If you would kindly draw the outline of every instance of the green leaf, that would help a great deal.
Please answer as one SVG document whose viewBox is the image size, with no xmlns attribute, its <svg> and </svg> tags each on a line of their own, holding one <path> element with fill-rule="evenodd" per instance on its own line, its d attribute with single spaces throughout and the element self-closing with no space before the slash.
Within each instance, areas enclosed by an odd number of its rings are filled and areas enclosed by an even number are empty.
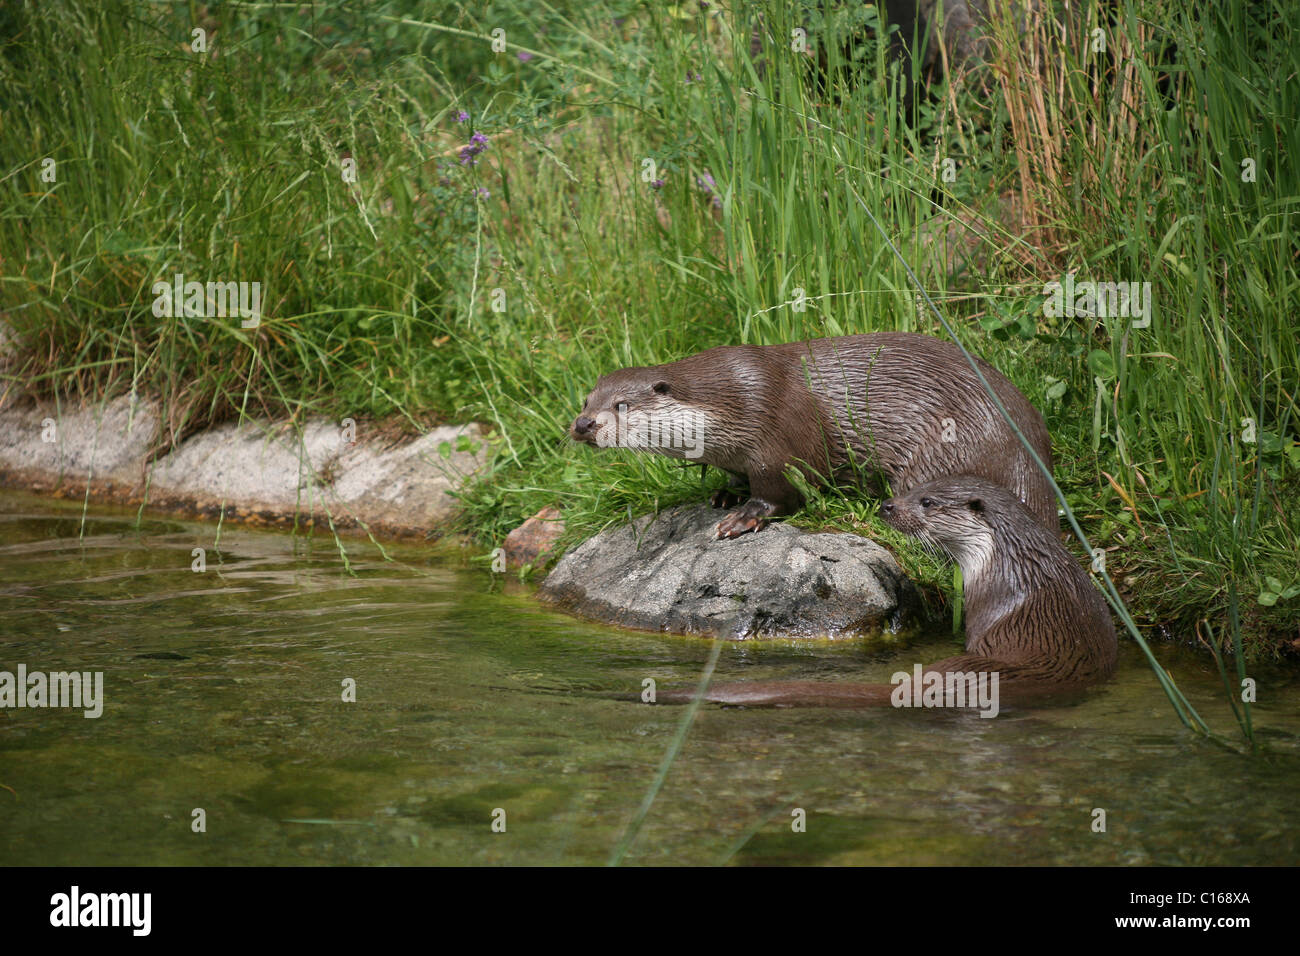
<svg viewBox="0 0 1300 956">
<path fill-rule="evenodd" d="M 1115 378 L 1116 370 L 1114 359 L 1110 353 L 1102 350 L 1093 350 L 1088 354 L 1087 365 L 1092 375 L 1105 381 L 1110 381 Z"/>
</svg>

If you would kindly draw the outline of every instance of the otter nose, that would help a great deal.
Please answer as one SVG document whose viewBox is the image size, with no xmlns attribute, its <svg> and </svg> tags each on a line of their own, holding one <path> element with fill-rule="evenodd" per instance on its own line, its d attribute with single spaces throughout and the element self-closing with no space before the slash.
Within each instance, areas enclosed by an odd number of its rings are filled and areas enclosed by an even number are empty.
<svg viewBox="0 0 1300 956">
<path fill-rule="evenodd" d="M 881 503 L 880 508 L 883 515 L 888 516 L 892 515 L 895 509 L 895 501 L 891 498 Z"/>
<path fill-rule="evenodd" d="M 573 427 L 574 435 L 583 436 L 587 434 L 595 423 L 595 419 L 587 416 L 579 416 L 575 421 Z"/>
</svg>

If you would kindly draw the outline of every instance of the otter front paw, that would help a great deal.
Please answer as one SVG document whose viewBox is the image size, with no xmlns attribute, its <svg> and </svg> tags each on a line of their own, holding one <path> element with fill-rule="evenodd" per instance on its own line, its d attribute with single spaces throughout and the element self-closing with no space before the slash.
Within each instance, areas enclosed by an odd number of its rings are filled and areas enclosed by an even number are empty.
<svg viewBox="0 0 1300 956">
<path fill-rule="evenodd" d="M 718 539 L 734 538 L 749 532 L 761 531 L 768 523 L 767 519 L 782 512 L 778 506 L 758 498 L 751 498 L 743 505 L 731 512 L 717 524 L 717 535 Z"/>
<path fill-rule="evenodd" d="M 741 509 L 729 514 L 717 524 L 717 539 L 723 539 L 736 538 L 746 533 L 761 531 L 768 523 L 766 519 L 751 515 L 745 514 Z"/>
</svg>

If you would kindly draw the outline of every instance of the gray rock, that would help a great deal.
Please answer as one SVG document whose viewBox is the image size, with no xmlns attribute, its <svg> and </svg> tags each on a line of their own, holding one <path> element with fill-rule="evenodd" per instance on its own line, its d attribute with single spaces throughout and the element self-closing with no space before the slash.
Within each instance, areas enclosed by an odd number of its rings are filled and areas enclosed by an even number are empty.
<svg viewBox="0 0 1300 956">
<path fill-rule="evenodd" d="M 291 427 L 251 423 L 222 425 L 191 437 L 152 467 L 152 487 L 160 496 L 220 500 L 246 510 L 291 514 L 329 514 L 387 528 L 415 530 L 434 526 L 451 518 L 456 504 L 450 493 L 481 464 L 484 444 L 475 426 L 440 426 L 410 443 L 388 450 L 364 440 L 364 426 L 355 442 L 346 442 L 338 424 L 311 420 L 298 432 Z M 476 447 L 474 451 L 454 451 L 460 436 L 469 436 Z M 452 448 L 446 456 L 439 452 L 444 443 Z"/>
<path fill-rule="evenodd" d="M 160 437 L 159 404 L 122 397 L 109 402 L 80 407 L 44 405 L 0 407 L 0 485 L 59 495 L 87 495 L 93 500 L 135 504 L 141 502 L 167 510 L 239 519 L 255 523 L 288 524 L 305 518 L 345 529 L 365 526 L 384 533 L 420 534 L 447 522 L 458 511 L 453 492 L 482 464 L 487 450 L 480 425 L 440 426 L 414 440 L 393 446 L 362 423 L 353 437 L 334 422 L 308 420 L 300 430 L 284 423 L 249 422 L 221 425 L 191 436 L 168 454 L 151 463 L 148 456 Z"/>
<path fill-rule="evenodd" d="M 916 606 L 915 591 L 887 550 L 867 539 L 844 533 L 809 533 L 777 522 L 761 532 L 729 540 L 715 540 L 715 525 L 726 512 L 701 506 L 668 511 L 599 533 L 563 557 L 542 585 L 542 598 L 580 616 L 627 627 L 740 640 L 758 637 L 842 637 L 875 632 L 898 621 Z"/>
<path fill-rule="evenodd" d="M 123 396 L 105 404 L 77 406 L 6 407 L 0 414 L 0 468 L 41 472 L 55 479 L 92 477 L 120 481 L 134 481 L 158 431 L 159 417 L 156 403 Z"/>
</svg>

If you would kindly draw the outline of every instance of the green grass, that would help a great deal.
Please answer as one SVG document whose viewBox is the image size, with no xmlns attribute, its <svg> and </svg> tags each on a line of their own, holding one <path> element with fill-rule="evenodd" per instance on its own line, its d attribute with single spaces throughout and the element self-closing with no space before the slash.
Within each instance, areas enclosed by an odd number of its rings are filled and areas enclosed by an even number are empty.
<svg viewBox="0 0 1300 956">
<path fill-rule="evenodd" d="M 699 473 L 662 459 L 576 450 L 563 433 L 598 374 L 623 365 L 663 362 L 709 346 L 886 329 L 942 332 L 853 194 L 861 196 L 970 348 L 996 364 L 1044 411 L 1055 442 L 1058 480 L 1140 623 L 1180 641 L 1210 633 L 1250 657 L 1280 653 L 1300 628 L 1300 488 L 1297 224 L 1300 79 L 1295 28 L 1281 0 L 1242 10 L 1158 0 L 1122 4 L 1104 56 L 1040 18 L 1022 43 L 1004 23 L 986 69 L 937 90 L 911 129 L 896 122 L 883 47 L 859 45 L 856 75 L 831 43 L 832 88 L 818 86 L 813 61 L 789 51 L 790 29 L 822 18 L 766 3 L 761 63 L 748 56 L 753 19 L 724 6 L 505 2 L 476 7 L 384 1 L 363 5 L 224 4 L 195 23 L 188 4 L 25 3 L 0 14 L 0 142 L 9 165 L 0 176 L 0 307 L 18 345 L 4 387 L 26 393 L 100 396 L 136 388 L 164 399 L 171 441 L 208 423 L 252 413 L 398 419 L 412 428 L 473 417 L 495 426 L 493 470 L 465 492 L 465 527 L 487 547 L 546 504 L 565 508 L 571 542 L 626 516 L 701 497 Z M 270 296 L 263 324 L 152 316 L 152 282 L 178 272 L 201 279 L 262 281 Z M 1097 280 L 1150 282 L 1155 306 L 1148 329 L 1120 320 L 1044 315 L 1044 285 L 1069 273 Z M 926 582 L 952 580 L 915 547 L 887 534 L 862 497 L 826 495 L 795 519 L 808 526 L 854 528 L 885 539 Z M 964 263 L 950 271 L 922 238 L 962 221 L 980 227 Z M 490 141 L 472 167 L 457 160 L 473 131 Z M 195 25 L 209 32 L 207 55 L 186 48 Z M 493 54 L 487 36 L 500 26 L 508 47 Z M 40 178 L 46 156 L 58 164 L 54 183 Z M 345 157 L 356 159 L 357 182 L 342 178 Z"/>
</svg>

